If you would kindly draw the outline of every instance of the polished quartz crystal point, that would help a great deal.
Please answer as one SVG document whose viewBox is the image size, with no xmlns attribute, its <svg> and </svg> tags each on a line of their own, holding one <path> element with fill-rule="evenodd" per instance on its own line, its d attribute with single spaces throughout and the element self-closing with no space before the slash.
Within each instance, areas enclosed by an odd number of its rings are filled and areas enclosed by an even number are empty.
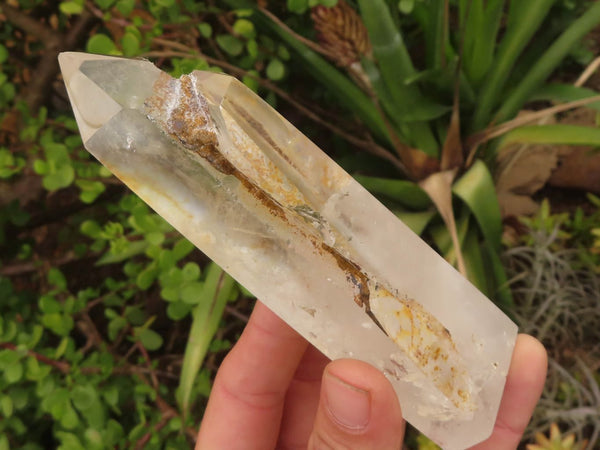
<svg viewBox="0 0 600 450">
<path fill-rule="evenodd" d="M 463 449 L 484 440 L 492 432 L 518 328 L 492 303 L 308 139 L 244 85 L 228 75 L 197 71 L 175 80 L 147 61 L 65 52 L 58 59 L 85 147 L 155 210 L 328 357 L 361 359 L 379 368 L 394 385 L 406 419 L 445 449 Z"/>
</svg>

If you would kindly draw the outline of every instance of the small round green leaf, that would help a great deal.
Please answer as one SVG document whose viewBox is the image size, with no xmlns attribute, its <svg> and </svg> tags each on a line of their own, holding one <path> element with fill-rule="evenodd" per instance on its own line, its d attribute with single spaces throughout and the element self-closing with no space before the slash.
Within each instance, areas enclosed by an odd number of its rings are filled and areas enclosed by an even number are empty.
<svg viewBox="0 0 600 450">
<path fill-rule="evenodd" d="M 60 3 L 59 8 L 61 12 L 67 15 L 74 15 L 81 14 L 83 10 L 83 4 L 82 2 L 72 1 L 64 1 Z"/>
<path fill-rule="evenodd" d="M 227 53 L 232 56 L 237 56 L 241 54 L 244 48 L 243 42 L 231 35 L 225 34 L 221 34 L 216 37 L 216 41 L 219 46 Z"/>
<path fill-rule="evenodd" d="M 399 0 L 398 7 L 400 11 L 404 14 L 409 14 L 413 11 L 415 4 L 415 0 Z"/>
<path fill-rule="evenodd" d="M 64 188 L 69 187 L 74 180 L 75 176 L 74 168 L 70 165 L 61 165 L 55 168 L 55 171 L 52 172 L 43 177 L 42 181 L 43 187 L 49 191 L 53 191 Z"/>
<path fill-rule="evenodd" d="M 247 41 L 246 45 L 246 49 L 249 56 L 253 59 L 257 59 L 259 55 L 259 47 L 257 42 L 255 39 L 251 39 Z"/>
<path fill-rule="evenodd" d="M 71 399 L 74 405 L 77 409 L 81 411 L 85 411 L 94 405 L 97 399 L 97 394 L 95 390 L 91 385 L 87 384 L 80 384 L 75 386 L 71 392 Z"/>
<path fill-rule="evenodd" d="M 130 323 L 135 326 L 143 324 L 146 320 L 146 316 L 142 308 L 138 305 L 134 306 L 130 306 L 125 309 L 124 315 L 129 322 Z"/>
<path fill-rule="evenodd" d="M 307 10 L 308 6 L 308 0 L 287 0 L 287 7 L 289 11 L 299 14 L 303 14 Z"/>
<path fill-rule="evenodd" d="M 65 336 L 61 341 L 59 345 L 56 348 L 54 356 L 54 360 L 62 357 L 66 351 L 69 345 L 70 341 L 69 337 Z"/>
<path fill-rule="evenodd" d="M 258 74 L 256 71 L 253 70 L 248 72 L 248 75 L 245 75 L 242 80 L 245 85 L 253 91 L 256 92 L 258 91 L 259 85 L 257 78 Z M 255 76 L 250 76 L 250 74 L 254 75 Z"/>
<path fill-rule="evenodd" d="M 256 33 L 255 28 L 253 23 L 246 19 L 237 19 L 233 26 L 233 30 L 238 34 L 246 38 L 247 39 L 251 39 L 255 37 Z"/>
<path fill-rule="evenodd" d="M 142 290 L 146 290 L 152 285 L 156 278 L 157 274 L 157 269 L 152 264 L 145 269 L 141 272 L 140 272 L 136 278 L 136 283 L 138 287 Z"/>
<path fill-rule="evenodd" d="M 77 180 L 76 184 L 81 190 L 80 194 L 80 198 L 84 203 L 89 204 L 96 200 L 100 194 L 102 194 L 105 190 L 105 186 L 102 182 L 93 180 Z"/>
<path fill-rule="evenodd" d="M 177 267 L 173 267 L 166 272 L 163 272 L 160 277 L 160 281 L 163 287 L 171 287 L 175 288 L 180 289 L 183 282 L 183 277 L 182 270 Z"/>
<path fill-rule="evenodd" d="M 4 395 L 0 397 L 0 411 L 3 417 L 5 418 L 9 418 L 11 417 L 13 413 L 14 407 L 13 401 L 11 397 L 7 395 Z"/>
<path fill-rule="evenodd" d="M 183 287 L 181 291 L 181 300 L 186 303 L 191 304 L 196 304 L 200 301 L 201 297 L 202 290 L 204 285 L 200 282 L 190 282 Z"/>
<path fill-rule="evenodd" d="M 167 427 L 169 430 L 174 431 L 180 431 L 182 428 L 182 421 L 180 417 L 174 417 L 168 422 Z"/>
<path fill-rule="evenodd" d="M 30 390 L 27 388 L 14 387 L 10 392 L 10 396 L 15 410 L 20 410 L 24 408 L 28 405 L 29 400 L 29 396 Z M 33 390 L 32 393 L 33 395 Z"/>
<path fill-rule="evenodd" d="M 6 349 L 0 351 L 0 372 L 4 371 L 8 366 L 12 365 L 21 359 L 19 353 L 13 350 Z"/>
<path fill-rule="evenodd" d="M 200 275 L 200 270 L 199 265 L 193 262 L 189 262 L 187 263 L 186 263 L 182 270 L 183 279 L 186 281 L 194 281 L 198 279 Z"/>
<path fill-rule="evenodd" d="M 0 64 L 4 63 L 7 60 L 9 55 L 8 51 L 4 45 L 0 44 Z"/>
<path fill-rule="evenodd" d="M 86 236 L 93 238 L 98 238 L 102 232 L 102 228 L 100 226 L 96 221 L 92 220 L 85 220 L 80 226 L 80 232 Z"/>
<path fill-rule="evenodd" d="M 67 403 L 63 413 L 60 418 L 60 424 L 66 429 L 71 430 L 77 427 L 80 421 L 79 417 L 76 412 L 70 404 L 71 403 Z"/>
<path fill-rule="evenodd" d="M 206 38 L 210 38 L 212 34 L 212 27 L 209 23 L 203 22 L 198 25 L 198 29 L 203 37 Z"/>
<path fill-rule="evenodd" d="M 274 81 L 280 80 L 284 77 L 285 73 L 285 67 L 283 63 L 278 59 L 276 58 L 271 60 L 266 69 L 266 73 L 268 78 Z"/>
<path fill-rule="evenodd" d="M 21 380 L 24 371 L 23 366 L 20 361 L 17 361 L 12 364 L 4 368 L 4 377 L 7 383 L 12 384 L 17 382 Z"/>
<path fill-rule="evenodd" d="M 49 374 L 52 369 L 50 365 L 40 363 L 33 357 L 28 357 L 25 363 L 26 374 L 27 380 L 36 381 L 41 380 L 45 378 Z"/>
<path fill-rule="evenodd" d="M 51 331 L 60 336 L 64 336 L 68 334 L 72 329 L 74 325 L 74 322 L 72 317 L 66 315 L 62 315 L 58 313 L 52 313 L 50 314 L 44 314 L 41 321 L 43 325 Z"/>
<path fill-rule="evenodd" d="M 157 259 L 159 267 L 159 269 L 163 272 L 171 269 L 175 264 L 177 262 L 173 251 L 166 249 L 162 249 Z M 160 276 L 162 277 L 162 272 Z"/>
<path fill-rule="evenodd" d="M 65 290 L 67 287 L 67 282 L 65 277 L 59 269 L 53 267 L 48 270 L 47 279 L 49 284 L 54 286 L 60 290 Z"/>
<path fill-rule="evenodd" d="M 117 316 L 110 321 L 108 325 L 108 336 L 111 341 L 115 340 L 118 334 L 127 324 L 127 320 L 121 316 Z"/>
<path fill-rule="evenodd" d="M 14 156 L 10 150 L 6 148 L 0 148 L 0 178 L 6 179 L 17 173 L 22 170 L 25 166 L 25 161 L 23 158 Z"/>
<path fill-rule="evenodd" d="M 166 287 L 162 288 L 160 294 L 161 296 L 165 301 L 172 302 L 179 300 L 180 294 L 180 288 L 175 286 L 171 287 Z"/>
<path fill-rule="evenodd" d="M 99 8 L 103 10 L 106 10 L 111 7 L 115 0 L 94 0 L 94 1 Z"/>
<path fill-rule="evenodd" d="M 140 43 L 139 39 L 135 34 L 131 32 L 126 32 L 121 41 L 122 49 L 123 47 L 123 52 L 125 56 L 133 56 L 137 55 L 140 51 Z"/>
<path fill-rule="evenodd" d="M 102 396 L 105 400 L 108 405 L 112 407 L 116 407 L 118 403 L 119 399 L 119 389 L 116 388 L 118 387 L 112 386 L 108 386 L 103 389 L 101 394 Z"/>
<path fill-rule="evenodd" d="M 279 45 L 277 50 L 277 54 L 279 58 L 286 61 L 290 59 L 291 57 L 289 51 L 286 46 L 282 45 Z"/>
<path fill-rule="evenodd" d="M 143 346 L 148 350 L 152 351 L 157 349 L 161 347 L 163 342 L 163 338 L 159 334 L 152 330 L 147 328 L 143 328 L 138 331 L 138 337 Z"/>
<path fill-rule="evenodd" d="M 135 0 L 118 0 L 116 4 L 116 8 L 124 17 L 128 17 L 132 12 L 135 6 Z"/>
<path fill-rule="evenodd" d="M 39 300 L 39 307 L 42 312 L 46 314 L 59 313 L 62 311 L 62 307 L 60 303 L 52 295 L 46 294 L 41 296 Z"/>
<path fill-rule="evenodd" d="M 46 162 L 42 160 L 38 159 L 36 159 L 33 164 L 33 168 L 35 173 L 39 175 L 45 175 L 48 171 L 48 167 Z"/>
<path fill-rule="evenodd" d="M 177 321 L 182 319 L 188 315 L 194 306 L 180 301 L 175 301 L 170 303 L 167 309 L 167 316 L 171 319 Z"/>
<path fill-rule="evenodd" d="M 156 231 L 154 232 L 150 232 L 144 235 L 147 242 L 154 246 L 159 246 L 163 243 L 165 239 L 165 235 L 161 232 Z"/>
<path fill-rule="evenodd" d="M 176 242 L 176 243 L 173 247 L 173 254 L 176 261 L 180 260 L 194 250 L 194 246 L 188 239 L 183 238 Z"/>
<path fill-rule="evenodd" d="M 103 34 L 95 34 L 88 40 L 86 48 L 87 52 L 91 53 L 102 54 L 110 54 L 115 53 L 116 47 L 113 41 L 107 36 Z"/>
</svg>

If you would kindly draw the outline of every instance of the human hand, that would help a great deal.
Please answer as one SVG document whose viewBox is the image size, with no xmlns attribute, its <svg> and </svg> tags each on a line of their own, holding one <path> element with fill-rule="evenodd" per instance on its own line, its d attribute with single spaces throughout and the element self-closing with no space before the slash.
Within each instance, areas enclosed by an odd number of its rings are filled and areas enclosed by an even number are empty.
<svg viewBox="0 0 600 450">
<path fill-rule="evenodd" d="M 238 342 L 225 359 L 217 375 L 200 429 L 195 450 L 274 449 L 401 449 L 403 440 L 405 425 L 393 387 L 380 371 L 364 362 L 346 359 L 331 362 L 261 303 L 258 301 L 250 320 Z M 491 438 L 473 448 L 500 450 L 516 448 L 541 394 L 546 374 L 547 358 L 545 350 L 538 341 L 528 335 L 519 335 L 513 356 L 496 424 Z"/>
</svg>

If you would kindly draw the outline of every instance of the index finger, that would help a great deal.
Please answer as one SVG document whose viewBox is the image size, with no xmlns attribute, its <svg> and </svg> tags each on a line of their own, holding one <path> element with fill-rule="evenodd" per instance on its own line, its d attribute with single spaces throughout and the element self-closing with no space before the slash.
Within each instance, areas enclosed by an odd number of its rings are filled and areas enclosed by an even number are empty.
<svg viewBox="0 0 600 450">
<path fill-rule="evenodd" d="M 272 448 L 276 445 L 286 392 L 301 358 L 307 346 L 307 342 L 296 332 L 261 303 L 257 302 L 248 324 L 237 343 L 223 362 L 217 374 L 203 420 L 199 432 L 196 449 L 207 449 L 228 448 L 261 449 Z"/>
</svg>

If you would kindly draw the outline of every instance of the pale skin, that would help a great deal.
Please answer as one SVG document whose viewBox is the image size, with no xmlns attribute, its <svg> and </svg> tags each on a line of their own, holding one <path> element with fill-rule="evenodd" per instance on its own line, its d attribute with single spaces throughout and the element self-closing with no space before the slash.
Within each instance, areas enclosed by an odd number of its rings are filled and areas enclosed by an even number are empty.
<svg viewBox="0 0 600 450">
<path fill-rule="evenodd" d="M 226 449 L 230 450 L 301 449 L 401 449 L 404 437 L 405 425 L 397 398 L 390 383 L 378 370 L 363 362 L 349 359 L 331 362 L 258 301 L 255 309 L 243 334 L 223 363 L 217 375 L 197 440 L 196 450 Z M 546 374 L 547 358 L 544 348 L 538 341 L 528 335 L 519 335 L 512 360 L 503 397 L 494 430 L 489 439 L 473 448 L 477 450 L 507 450 L 516 448 L 529 421 L 542 390 Z"/>
</svg>

